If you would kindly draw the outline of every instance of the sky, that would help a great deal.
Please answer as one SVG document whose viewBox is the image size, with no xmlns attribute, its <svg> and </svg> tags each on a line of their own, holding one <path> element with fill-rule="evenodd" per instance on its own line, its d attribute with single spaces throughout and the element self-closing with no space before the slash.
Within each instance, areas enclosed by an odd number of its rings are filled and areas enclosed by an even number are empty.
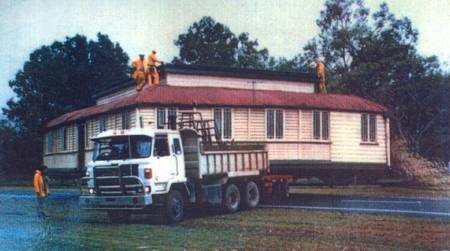
<svg viewBox="0 0 450 251">
<path fill-rule="evenodd" d="M 98 32 L 109 35 L 111 40 L 119 43 L 132 60 L 140 53 L 146 54 L 153 49 L 157 50 L 161 60 L 168 62 L 179 53 L 173 42 L 179 34 L 185 32 L 192 23 L 199 20 L 204 16 L 212 16 L 215 20 L 228 26 L 233 33 L 249 32 L 251 39 L 258 39 L 260 46 L 268 48 L 271 56 L 290 58 L 301 52 L 306 42 L 318 34 L 319 30 L 315 22 L 324 6 L 324 0 L 272 0 L 268 1 L 252 0 L 151 0 L 141 1 L 98 0 L 94 1 L 80 0 L 0 0 L 0 107 L 5 107 L 6 101 L 15 96 L 8 83 L 22 67 L 31 52 L 43 45 L 49 45 L 56 40 L 63 41 L 66 36 L 73 36 L 78 33 L 84 35 L 89 39 L 95 39 Z M 450 62 L 450 0 L 386 0 L 392 12 L 398 17 L 406 16 L 410 18 L 414 26 L 419 32 L 419 52 L 426 56 L 436 55 L 448 70 Z M 374 12 L 382 2 L 378 0 L 366 0 L 366 5 Z"/>
</svg>

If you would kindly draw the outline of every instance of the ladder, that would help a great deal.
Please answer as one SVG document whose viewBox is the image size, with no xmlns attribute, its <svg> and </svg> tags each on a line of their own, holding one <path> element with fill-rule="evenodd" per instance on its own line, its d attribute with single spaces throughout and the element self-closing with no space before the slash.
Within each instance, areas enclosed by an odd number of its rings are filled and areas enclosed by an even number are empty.
<svg viewBox="0 0 450 251">
<path fill-rule="evenodd" d="M 203 119 L 201 112 L 182 112 L 179 120 L 178 125 L 180 129 L 185 128 L 190 128 L 195 130 L 201 136 L 203 144 L 212 145 L 212 138 L 214 137 L 217 143 L 221 144 L 222 142 L 217 129 L 215 125 L 214 120 L 207 120 Z"/>
</svg>

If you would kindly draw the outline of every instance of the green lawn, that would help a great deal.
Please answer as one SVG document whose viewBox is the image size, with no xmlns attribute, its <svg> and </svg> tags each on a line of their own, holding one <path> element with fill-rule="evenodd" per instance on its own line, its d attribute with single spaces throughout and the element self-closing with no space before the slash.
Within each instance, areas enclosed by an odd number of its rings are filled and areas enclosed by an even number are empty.
<svg viewBox="0 0 450 251">
<path fill-rule="evenodd" d="M 32 192 L 17 191 L 17 198 L 3 198 L 0 207 L 0 241 L 2 250 L 88 250 L 96 249 L 105 250 L 208 250 L 227 249 L 272 250 L 300 249 L 305 250 L 361 250 L 441 250 L 450 248 L 450 219 L 425 218 L 355 214 L 275 209 L 257 209 L 229 215 L 220 214 L 217 210 L 191 210 L 187 219 L 180 224 L 172 226 L 163 225 L 160 216 L 137 215 L 133 217 L 131 224 L 110 224 L 104 212 L 78 210 L 76 199 L 56 199 L 48 202 L 47 212 L 52 217 L 42 220 L 35 216 L 33 196 Z"/>
</svg>

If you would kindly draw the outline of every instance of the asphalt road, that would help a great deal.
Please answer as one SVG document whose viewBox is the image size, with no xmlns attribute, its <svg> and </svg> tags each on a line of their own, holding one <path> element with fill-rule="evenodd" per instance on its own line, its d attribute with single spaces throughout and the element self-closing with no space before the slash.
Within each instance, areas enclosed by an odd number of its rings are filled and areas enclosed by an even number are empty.
<svg viewBox="0 0 450 251">
<path fill-rule="evenodd" d="M 441 217 L 450 218 L 450 198 L 389 198 L 377 197 L 345 196 L 313 195 L 303 194 L 293 194 L 288 199 L 282 200 L 267 200 L 260 205 L 260 207 L 275 208 L 282 208 L 304 210 L 336 211 L 354 213 L 389 214 L 395 214 L 419 216 L 430 217 Z M 0 202 L 10 201 L 16 199 L 29 199 L 34 200 L 34 194 L 20 189 L 9 188 L 5 190 L 0 190 Z M 69 202 L 76 205 L 80 193 L 76 190 L 59 190 L 52 193 L 49 199 L 54 201 Z"/>
<path fill-rule="evenodd" d="M 351 196 L 335 196 L 323 195 L 293 194 L 287 200 L 277 201 L 266 201 L 260 207 L 275 208 L 283 208 L 305 210 L 312 210 L 335 211 L 354 213 L 390 214 L 395 214 L 419 216 L 430 217 L 443 217 L 450 218 L 450 198 L 435 198 L 431 199 L 425 198 L 393 198 L 373 197 Z"/>
</svg>

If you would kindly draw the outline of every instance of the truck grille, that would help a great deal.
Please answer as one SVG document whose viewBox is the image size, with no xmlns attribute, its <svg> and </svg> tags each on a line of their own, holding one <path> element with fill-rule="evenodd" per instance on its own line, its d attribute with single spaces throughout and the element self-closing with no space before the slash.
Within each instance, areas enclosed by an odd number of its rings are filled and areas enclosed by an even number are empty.
<svg viewBox="0 0 450 251">
<path fill-rule="evenodd" d="M 101 196 L 122 195 L 130 195 L 143 194 L 144 190 L 143 186 L 139 178 L 138 169 L 138 164 L 131 164 L 133 165 L 109 166 L 98 166 L 94 168 L 94 179 L 96 191 L 97 195 Z"/>
</svg>

